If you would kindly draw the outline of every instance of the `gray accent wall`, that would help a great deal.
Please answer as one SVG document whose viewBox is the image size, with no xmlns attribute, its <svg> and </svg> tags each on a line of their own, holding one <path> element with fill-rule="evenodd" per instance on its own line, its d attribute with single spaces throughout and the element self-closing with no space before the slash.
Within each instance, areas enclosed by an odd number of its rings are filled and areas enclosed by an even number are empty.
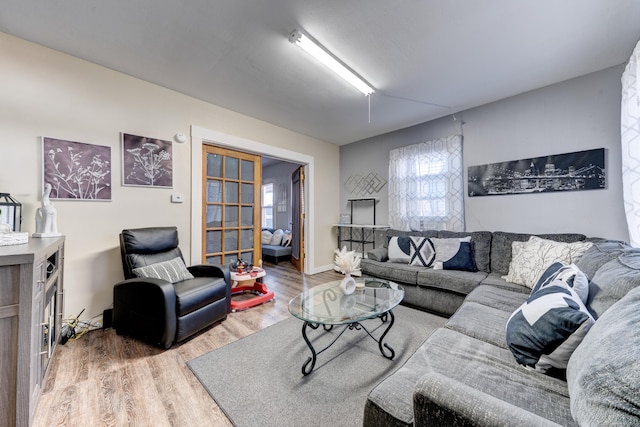
<svg viewBox="0 0 640 427">
<path fill-rule="evenodd" d="M 348 213 L 348 198 L 377 197 L 377 224 L 388 224 L 388 184 L 376 193 L 350 193 L 344 185 L 349 178 L 376 173 L 388 180 L 388 156 L 391 149 L 458 133 L 463 133 L 464 172 L 465 176 L 465 218 L 467 231 L 483 230 L 540 233 L 573 232 L 628 241 L 622 194 L 620 132 L 621 75 L 625 66 L 621 65 L 468 110 L 394 132 L 342 146 L 340 150 L 340 213 Z M 592 149 L 605 147 L 606 189 L 565 192 L 467 197 L 467 166 L 477 165 Z M 371 113 L 371 121 L 375 120 L 375 107 Z M 356 212 L 353 217 L 364 214 Z"/>
</svg>

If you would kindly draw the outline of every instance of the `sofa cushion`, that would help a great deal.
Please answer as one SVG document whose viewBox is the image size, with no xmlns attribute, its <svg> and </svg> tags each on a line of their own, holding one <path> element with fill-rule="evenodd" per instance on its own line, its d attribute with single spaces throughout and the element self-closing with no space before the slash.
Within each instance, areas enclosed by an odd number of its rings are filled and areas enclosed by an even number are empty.
<svg viewBox="0 0 640 427">
<path fill-rule="evenodd" d="M 388 254 L 389 262 L 409 264 L 411 257 L 411 237 L 407 236 L 392 236 L 389 237 L 387 246 L 388 250 Z"/>
<path fill-rule="evenodd" d="M 142 267 L 134 268 L 132 271 L 136 277 L 145 278 L 153 278 L 162 279 L 172 283 L 176 283 L 188 279 L 193 279 L 194 277 L 188 270 L 184 262 L 179 256 L 170 260 L 157 263 Z"/>
<path fill-rule="evenodd" d="M 438 231 L 437 238 L 462 238 L 467 236 L 471 236 L 471 241 L 474 259 L 477 269 L 488 273 L 491 272 L 491 251 L 492 233 L 488 231 L 460 232 L 455 232 L 443 230 Z"/>
<path fill-rule="evenodd" d="M 512 311 L 506 311 L 478 303 L 465 300 L 463 304 L 447 322 L 444 327 L 457 331 L 466 335 L 500 347 L 507 348 L 505 340 L 505 328 Z"/>
<path fill-rule="evenodd" d="M 632 289 L 640 286 L 640 248 L 627 251 L 600 267 L 595 274 L 590 284 L 589 295 L 587 306 L 596 319 L 603 314 L 609 307 L 619 300 Z"/>
<path fill-rule="evenodd" d="M 466 295 L 479 285 L 482 280 L 486 278 L 487 273 L 483 272 L 474 272 L 455 270 L 439 270 L 422 268 L 418 270 L 417 275 L 416 282 L 418 286 L 442 289 Z"/>
<path fill-rule="evenodd" d="M 576 421 L 584 426 L 631 426 L 640 424 L 640 362 L 637 352 L 640 347 L 640 335 L 637 328 L 640 323 L 640 288 L 636 288 L 615 304 L 601 316 L 570 359 L 567 369 L 567 381 L 571 399 L 571 411 Z"/>
<path fill-rule="evenodd" d="M 511 291 L 513 291 L 525 294 L 527 296 L 531 293 L 531 289 L 525 286 L 506 281 L 503 276 L 495 273 L 491 273 L 480 283 L 483 285 L 487 285 L 501 289 L 505 289 Z"/>
<path fill-rule="evenodd" d="M 596 242 L 587 250 L 576 264 L 579 269 L 585 273 L 590 280 L 592 279 L 596 272 L 601 266 L 615 258 L 622 253 L 633 248 L 630 245 L 624 242 L 615 240 L 601 240 Z"/>
<path fill-rule="evenodd" d="M 263 255 L 274 257 L 281 257 L 291 255 L 292 250 L 290 246 L 285 247 L 278 245 L 262 245 L 262 251 Z"/>
<path fill-rule="evenodd" d="M 524 293 L 517 290 L 510 290 L 482 284 L 470 292 L 464 302 L 473 302 L 484 305 L 504 311 L 508 313 L 508 317 L 529 297 L 529 293 Z"/>
<path fill-rule="evenodd" d="M 431 267 L 436 259 L 436 251 L 433 243 L 431 239 L 423 237 L 410 236 L 410 257 L 409 264 L 416 266 Z"/>
<path fill-rule="evenodd" d="M 532 236 L 521 251 L 517 249 L 513 251 L 513 257 L 509 267 L 509 271 L 505 280 L 533 288 L 540 277 L 549 266 L 555 262 L 562 262 L 568 264 L 577 262 L 587 249 L 594 244 L 591 242 L 580 242 L 568 243 L 555 241 Z"/>
<path fill-rule="evenodd" d="M 227 293 L 227 284 L 223 278 L 217 277 L 195 277 L 195 278 L 179 282 L 174 285 L 176 296 L 176 314 L 181 317 L 185 316 L 217 301 L 225 300 Z"/>
<path fill-rule="evenodd" d="M 365 258 L 361 260 L 360 267 L 362 272 L 372 276 L 381 278 L 404 284 L 416 285 L 418 271 L 425 269 L 422 267 L 411 266 L 407 264 L 374 261 L 374 260 Z"/>
<path fill-rule="evenodd" d="M 525 303 L 514 312 L 508 320 L 506 328 L 506 341 L 517 362 L 522 365 L 543 373 L 552 368 L 565 369 L 570 356 L 585 336 L 595 321 L 589 313 L 577 293 L 563 282 L 558 280 L 542 288 L 530 296 Z"/>
<path fill-rule="evenodd" d="M 441 403 L 443 411 L 450 407 L 473 406 L 469 412 L 477 417 L 470 422 L 460 425 L 518 425 L 516 424 L 495 424 L 491 415 L 498 410 L 493 404 L 513 405 L 512 410 L 529 412 L 543 418 L 564 426 L 576 426 L 570 414 L 567 385 L 565 381 L 528 370 L 515 363 L 509 350 L 460 333 L 447 328 L 440 328 L 434 332 L 398 372 L 389 378 L 399 377 L 404 378 L 422 373 L 422 379 L 431 374 L 437 374 L 449 380 L 451 385 L 457 385 L 447 390 L 445 395 L 433 396 Z M 431 392 L 438 393 L 420 380 L 415 392 L 428 397 Z M 471 396 L 457 394 L 457 387 L 466 388 L 473 391 Z M 447 425 L 432 421 L 421 425 Z M 387 390 L 395 384 L 384 381 Z M 414 408 L 417 413 L 422 408 Z"/>
<path fill-rule="evenodd" d="M 530 234 L 525 234 L 497 231 L 493 233 L 491 241 L 491 272 L 505 275 L 509 272 L 509 267 L 512 257 L 512 241 L 528 241 L 532 235 Z M 569 233 L 567 234 L 542 234 L 536 236 L 545 239 L 569 243 L 586 240 L 586 236 L 582 234 Z"/>
</svg>

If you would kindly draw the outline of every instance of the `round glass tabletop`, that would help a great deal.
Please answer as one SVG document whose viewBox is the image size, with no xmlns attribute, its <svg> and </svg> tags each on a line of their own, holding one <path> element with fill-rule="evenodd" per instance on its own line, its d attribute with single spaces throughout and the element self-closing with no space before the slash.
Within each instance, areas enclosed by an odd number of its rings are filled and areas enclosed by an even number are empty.
<svg viewBox="0 0 640 427">
<path fill-rule="evenodd" d="M 391 310 L 401 302 L 404 296 L 404 289 L 396 283 L 384 280 L 371 278 L 356 278 L 356 283 L 365 285 L 362 287 L 358 287 L 352 295 L 344 295 L 339 286 L 341 281 L 339 280 L 316 286 L 302 293 L 291 300 L 289 304 L 289 310 L 292 315 L 306 322 L 317 324 L 347 324 L 377 317 Z"/>
</svg>

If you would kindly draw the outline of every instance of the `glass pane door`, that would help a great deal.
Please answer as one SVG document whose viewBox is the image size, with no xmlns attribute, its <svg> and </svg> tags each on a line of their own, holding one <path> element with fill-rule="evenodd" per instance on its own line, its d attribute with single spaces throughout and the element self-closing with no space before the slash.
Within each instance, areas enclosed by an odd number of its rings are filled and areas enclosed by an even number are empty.
<svg viewBox="0 0 640 427">
<path fill-rule="evenodd" d="M 227 265 L 239 258 L 252 264 L 260 258 L 260 211 L 261 157 L 212 146 L 204 145 L 203 150 L 203 182 L 203 248 L 202 261 L 206 263 Z"/>
</svg>

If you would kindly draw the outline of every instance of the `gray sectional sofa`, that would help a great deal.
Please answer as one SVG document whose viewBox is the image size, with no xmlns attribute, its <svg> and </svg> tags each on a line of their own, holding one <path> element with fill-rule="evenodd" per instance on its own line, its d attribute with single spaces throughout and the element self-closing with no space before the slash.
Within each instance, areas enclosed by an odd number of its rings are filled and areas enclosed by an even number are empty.
<svg viewBox="0 0 640 427">
<path fill-rule="evenodd" d="M 402 367 L 375 387 L 369 394 L 364 411 L 364 426 L 567 426 L 640 425 L 640 332 L 637 327 L 640 323 L 640 249 L 634 249 L 623 242 L 587 238 L 578 234 L 541 235 L 546 239 L 567 242 L 590 240 L 594 243 L 575 264 L 590 280 L 588 309 L 597 320 L 568 361 L 566 377 L 546 375 L 524 367 L 517 363 L 505 340 L 505 328 L 510 315 L 528 299 L 531 289 L 505 280 L 511 260 L 512 241 L 525 242 L 531 235 L 501 232 L 452 233 L 448 232 L 405 232 L 388 229 L 387 236 L 416 235 L 435 237 L 461 237 L 471 235 L 478 271 L 436 270 L 385 261 L 385 248 L 374 249 L 361 263 L 362 274 L 391 280 L 404 285 L 406 305 L 450 316 L 445 326 L 432 333 Z"/>
</svg>

